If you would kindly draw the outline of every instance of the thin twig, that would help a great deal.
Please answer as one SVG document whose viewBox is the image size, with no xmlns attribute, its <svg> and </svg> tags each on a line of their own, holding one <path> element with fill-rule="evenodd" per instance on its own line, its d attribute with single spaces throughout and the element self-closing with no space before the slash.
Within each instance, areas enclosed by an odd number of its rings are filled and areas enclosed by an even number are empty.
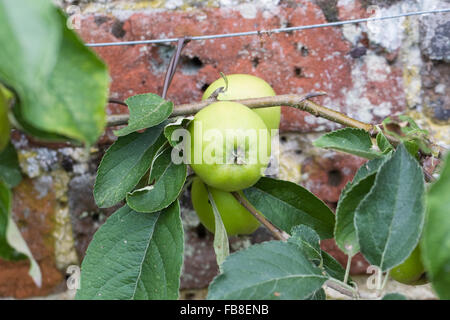
<svg viewBox="0 0 450 320">
<path fill-rule="evenodd" d="M 190 40 L 189 39 L 185 37 L 180 37 L 177 42 L 177 46 L 175 51 L 171 58 L 170 62 L 165 75 L 163 88 L 162 95 L 161 95 L 163 99 L 166 99 L 167 93 L 178 65 L 180 56 L 183 49 L 187 44 Z"/>
<path fill-rule="evenodd" d="M 129 114 L 119 114 L 115 115 L 109 115 L 107 119 L 107 125 L 108 127 L 112 127 L 122 125 L 127 124 L 129 119 Z"/>
<path fill-rule="evenodd" d="M 374 126 L 354 119 L 349 117 L 343 113 L 339 112 L 317 104 L 309 100 L 310 98 L 326 94 L 323 92 L 316 92 L 303 95 L 293 94 L 280 95 L 268 97 L 247 99 L 231 100 L 229 101 L 237 102 L 245 105 L 250 108 L 261 108 L 275 106 L 290 106 L 298 109 L 343 125 L 349 127 L 359 128 L 369 132 L 373 130 Z M 196 113 L 216 100 L 206 100 L 199 102 L 179 105 L 174 107 L 174 111 L 171 115 L 172 117 L 176 116 L 191 115 Z M 107 124 L 109 126 L 126 125 L 129 117 L 128 114 L 121 115 L 109 116 Z"/>
<path fill-rule="evenodd" d="M 317 117 L 321 117 L 329 120 L 343 125 L 347 127 L 350 127 L 362 129 L 368 132 L 372 131 L 374 129 L 374 125 L 362 122 L 352 118 L 342 113 L 320 105 L 313 102 L 309 100 L 305 100 L 305 101 L 297 106 L 293 106 L 303 111 L 305 111 Z M 289 103 L 284 105 L 290 105 Z"/>
<path fill-rule="evenodd" d="M 233 100 L 228 100 L 243 104 L 250 108 L 261 108 L 275 106 L 290 106 L 309 113 L 315 116 L 327 119 L 333 122 L 338 123 L 346 127 L 358 128 L 367 131 L 373 138 L 382 130 L 377 126 L 354 119 L 341 112 L 320 105 L 308 99 L 315 97 L 325 95 L 325 92 L 312 92 L 304 95 L 292 94 L 279 95 L 267 97 Z M 195 114 L 210 104 L 217 101 L 214 97 L 203 101 L 175 106 L 173 111 L 170 117 L 189 115 Z M 129 116 L 128 114 L 108 116 L 107 126 L 114 126 L 127 124 Z M 384 132 L 383 132 L 387 139 L 395 146 L 401 142 L 398 139 Z"/>
<path fill-rule="evenodd" d="M 256 210 L 248 201 L 248 200 L 243 197 L 237 192 L 231 192 L 232 195 L 239 201 L 241 205 L 247 209 L 259 222 L 263 225 L 279 240 L 285 241 L 289 239 L 290 235 L 285 232 L 274 225 Z"/>
<path fill-rule="evenodd" d="M 119 104 L 124 106 L 128 106 L 127 105 L 124 101 L 117 99 L 113 98 L 109 98 L 108 101 L 108 103 L 112 103 Z"/>
</svg>

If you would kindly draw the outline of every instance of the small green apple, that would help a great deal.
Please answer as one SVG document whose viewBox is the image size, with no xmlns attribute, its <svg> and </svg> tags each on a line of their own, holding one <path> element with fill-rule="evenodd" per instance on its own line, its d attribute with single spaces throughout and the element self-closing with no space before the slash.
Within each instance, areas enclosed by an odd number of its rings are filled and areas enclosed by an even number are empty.
<svg viewBox="0 0 450 320">
<path fill-rule="evenodd" d="M 241 234 L 251 234 L 260 226 L 259 222 L 237 201 L 231 193 L 208 187 L 220 214 L 227 233 L 229 236 Z M 208 198 L 208 192 L 205 185 L 197 176 L 193 181 L 191 191 L 191 197 L 193 206 L 202 224 L 210 231 L 214 233 L 215 229 L 215 219 L 213 210 Z"/>
<path fill-rule="evenodd" d="M 395 280 L 401 283 L 411 285 L 419 285 L 427 283 L 425 275 L 425 269 L 421 260 L 421 253 L 420 248 L 418 245 L 413 251 L 409 257 L 401 264 L 393 268 L 390 272 L 390 276 Z"/>
<path fill-rule="evenodd" d="M 272 88 L 265 80 L 255 76 L 247 74 L 231 74 L 226 76 L 228 84 L 227 92 L 220 93 L 217 98 L 219 100 L 233 100 L 273 96 L 277 95 Z M 257 108 L 253 109 L 263 120 L 269 130 L 275 129 L 279 128 L 281 113 L 281 107 L 277 106 L 264 108 Z M 206 100 L 220 87 L 226 87 L 225 81 L 223 78 L 219 78 L 210 85 L 203 94 L 202 100 Z"/>
<path fill-rule="evenodd" d="M 208 185 L 224 191 L 236 191 L 244 189 L 253 185 L 262 177 L 270 159 L 271 139 L 266 126 L 262 119 L 249 108 L 239 103 L 227 101 L 219 101 L 211 104 L 197 113 L 188 128 L 190 135 L 190 156 L 187 157 L 194 172 Z"/>
</svg>

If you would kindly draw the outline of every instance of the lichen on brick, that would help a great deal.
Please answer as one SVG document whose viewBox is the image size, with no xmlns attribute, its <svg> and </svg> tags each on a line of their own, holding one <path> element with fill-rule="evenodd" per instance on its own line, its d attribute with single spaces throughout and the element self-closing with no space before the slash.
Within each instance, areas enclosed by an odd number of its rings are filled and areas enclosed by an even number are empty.
<svg viewBox="0 0 450 320">
<path fill-rule="evenodd" d="M 28 177 L 33 178 L 40 176 L 42 173 L 50 171 L 54 167 L 58 160 L 56 151 L 46 148 L 36 148 L 34 149 L 27 149 L 19 150 L 18 153 L 19 164 L 22 170 Z"/>
<path fill-rule="evenodd" d="M 65 268 L 72 264 L 79 265 L 79 260 L 75 248 L 74 239 L 72 231 L 72 226 L 68 206 L 60 203 L 55 209 L 55 227 L 53 233 L 55 241 L 55 259 L 58 269 L 65 271 Z"/>
</svg>

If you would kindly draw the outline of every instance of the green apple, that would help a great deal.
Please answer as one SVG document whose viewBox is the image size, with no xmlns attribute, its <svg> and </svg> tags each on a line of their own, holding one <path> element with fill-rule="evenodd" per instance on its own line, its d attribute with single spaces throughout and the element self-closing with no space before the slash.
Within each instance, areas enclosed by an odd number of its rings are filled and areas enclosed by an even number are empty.
<svg viewBox="0 0 450 320">
<path fill-rule="evenodd" d="M 215 102 L 204 108 L 194 116 L 194 120 L 190 122 L 188 129 L 190 134 L 190 148 L 186 146 L 186 149 L 190 150 L 190 155 L 187 157 L 194 172 L 208 185 L 224 191 L 238 191 L 254 185 L 262 176 L 270 160 L 271 139 L 266 126 L 262 119 L 249 108 L 239 103 L 227 101 Z"/>
<path fill-rule="evenodd" d="M 425 269 L 421 260 L 421 253 L 420 248 L 421 247 L 417 246 L 408 258 L 401 264 L 393 268 L 390 272 L 390 276 L 395 280 L 401 283 L 411 285 L 419 285 L 427 283 L 425 275 Z"/>
<path fill-rule="evenodd" d="M 272 88 L 265 80 L 255 76 L 247 74 L 232 74 L 230 75 L 226 75 L 228 86 L 226 92 L 220 93 L 217 98 L 219 100 L 233 100 L 273 96 L 277 95 Z M 264 108 L 257 108 L 253 109 L 263 120 L 269 130 L 275 129 L 279 128 L 281 112 L 281 107 L 277 106 Z M 225 81 L 223 78 L 219 78 L 211 84 L 203 94 L 202 100 L 206 100 L 220 87 L 226 87 Z"/>
<path fill-rule="evenodd" d="M 260 226 L 259 222 L 253 217 L 251 213 L 247 211 L 231 193 L 208 187 L 220 214 L 227 233 L 229 236 L 241 234 L 251 234 Z M 208 192 L 205 185 L 197 176 L 193 181 L 191 191 L 191 197 L 193 206 L 202 224 L 210 231 L 214 233 L 215 227 L 215 219 L 213 210 L 208 198 Z"/>
</svg>

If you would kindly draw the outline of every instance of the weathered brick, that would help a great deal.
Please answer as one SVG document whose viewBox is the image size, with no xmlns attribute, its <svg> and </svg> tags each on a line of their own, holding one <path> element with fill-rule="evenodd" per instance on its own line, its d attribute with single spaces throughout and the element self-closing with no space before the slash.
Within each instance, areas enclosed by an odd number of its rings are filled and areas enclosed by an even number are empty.
<svg viewBox="0 0 450 320">
<path fill-rule="evenodd" d="M 362 62 L 351 57 L 352 44 L 344 37 L 341 28 L 323 28 L 298 32 L 198 41 L 193 41 L 187 45 L 183 52 L 180 64 L 167 96 L 176 103 L 186 103 L 200 100 L 202 93 L 206 86 L 219 77 L 219 72 L 230 73 L 250 73 L 266 79 L 279 94 L 308 92 L 322 90 L 328 93 L 327 97 L 319 100 L 324 104 L 348 113 L 361 121 L 380 121 L 382 115 L 396 112 L 403 109 L 401 81 L 401 67 L 390 66 L 385 59 L 374 54 L 364 56 Z M 245 30 L 267 29 L 278 28 L 280 24 L 297 25 L 313 24 L 327 22 L 319 6 L 307 1 L 299 1 L 296 5 L 288 7 L 279 6 L 275 12 L 258 10 L 252 18 L 243 18 L 242 11 L 230 9 L 208 9 L 188 11 L 175 11 L 134 13 L 121 23 L 120 39 L 115 36 L 118 20 L 111 16 L 88 15 L 83 17 L 80 33 L 86 42 L 108 42 L 237 32 Z M 112 78 L 111 95 L 122 100 L 134 94 L 148 92 L 161 93 L 165 70 L 174 48 L 173 44 L 158 45 L 114 46 L 94 49 L 109 65 Z M 335 128 L 333 123 L 314 118 L 310 115 L 292 108 L 283 108 L 281 129 L 285 131 L 307 132 Z M 111 113 L 127 111 L 123 106 L 109 106 Z M 363 9 L 358 6 L 356 16 Z"/>
<path fill-rule="evenodd" d="M 22 298 L 32 296 L 43 296 L 51 293 L 60 285 L 64 279 L 63 274 L 56 267 L 54 253 L 54 239 L 52 233 L 54 222 L 56 202 L 54 193 L 50 191 L 45 195 L 40 194 L 33 186 L 33 180 L 26 179 L 14 189 L 13 208 L 13 217 L 24 239 L 28 245 L 35 259 L 39 264 L 43 276 L 41 289 L 37 287 L 28 274 L 29 266 L 29 261 L 9 262 L 0 260 L 0 297 L 11 297 Z"/>
</svg>

